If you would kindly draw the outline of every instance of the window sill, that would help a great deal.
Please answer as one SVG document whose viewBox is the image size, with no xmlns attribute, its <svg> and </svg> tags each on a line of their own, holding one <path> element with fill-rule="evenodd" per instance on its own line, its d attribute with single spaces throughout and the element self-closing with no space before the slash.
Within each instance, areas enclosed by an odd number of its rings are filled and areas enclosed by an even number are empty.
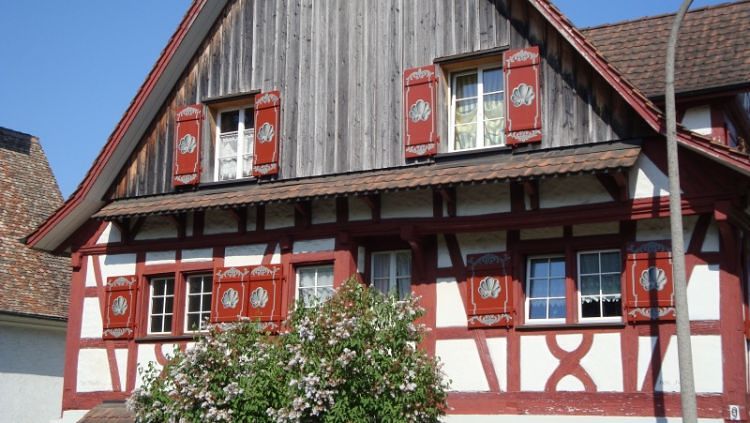
<svg viewBox="0 0 750 423">
<path fill-rule="evenodd" d="M 531 324 L 517 325 L 515 330 L 522 331 L 549 330 L 551 329 L 560 330 L 573 330 L 597 328 L 620 329 L 627 327 L 624 321 L 603 321 L 601 322 L 591 322 L 567 324 L 567 323 Z"/>
<path fill-rule="evenodd" d="M 176 335 L 167 334 L 165 335 L 148 335 L 140 337 L 136 337 L 135 340 L 136 343 L 150 343 L 165 342 L 188 341 L 192 341 L 197 339 L 203 336 L 206 332 L 197 332 L 192 334 Z"/>
</svg>

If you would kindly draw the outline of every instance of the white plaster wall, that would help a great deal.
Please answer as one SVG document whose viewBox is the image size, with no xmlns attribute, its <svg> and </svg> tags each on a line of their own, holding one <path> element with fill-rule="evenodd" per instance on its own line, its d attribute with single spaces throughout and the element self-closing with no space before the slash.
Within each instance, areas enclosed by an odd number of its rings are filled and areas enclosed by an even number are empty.
<svg viewBox="0 0 750 423">
<path fill-rule="evenodd" d="M 205 235 L 228 233 L 236 233 L 238 229 L 238 222 L 232 211 L 220 209 L 216 209 L 212 210 L 207 210 L 204 215 L 204 227 L 203 231 Z"/>
<path fill-rule="evenodd" d="M 246 230 L 249 231 L 255 231 L 257 228 L 257 208 L 255 207 L 248 207 L 247 211 L 246 220 Z"/>
<path fill-rule="evenodd" d="M 687 286 L 689 316 L 691 320 L 718 320 L 720 317 L 720 304 L 719 265 L 696 265 L 693 270 Z"/>
<path fill-rule="evenodd" d="M 275 229 L 294 226 L 294 206 L 287 204 L 267 204 L 265 207 L 265 229 Z"/>
<path fill-rule="evenodd" d="M 681 423 L 682 419 L 678 417 L 639 417 L 617 416 L 582 416 L 570 415 L 566 416 L 554 415 L 449 415 L 440 420 L 446 423 Z M 723 419 L 698 418 L 698 423 L 724 423 Z"/>
<path fill-rule="evenodd" d="M 491 184 L 465 186 L 460 186 L 456 188 L 456 214 L 459 216 L 466 216 L 508 212 L 510 211 L 510 191 L 509 184 L 505 183 Z"/>
<path fill-rule="evenodd" d="M 606 222 L 602 223 L 597 223 L 583 224 L 573 225 L 572 231 L 574 237 L 583 236 L 618 234 L 619 232 L 619 222 Z"/>
<path fill-rule="evenodd" d="M 87 264 L 85 278 L 85 287 L 95 287 L 97 286 L 96 282 L 96 278 L 94 268 L 94 259 L 98 260 L 98 256 L 87 256 Z"/>
<path fill-rule="evenodd" d="M 128 353 L 128 349 L 124 348 L 115 349 L 115 358 L 117 363 L 118 375 L 119 373 L 120 386 L 123 388 L 127 386 L 127 371 Z"/>
<path fill-rule="evenodd" d="M 83 392 L 110 391 L 113 389 L 106 349 L 102 348 L 93 348 L 89 349 L 83 349 L 79 350 L 77 369 L 77 392 Z"/>
<path fill-rule="evenodd" d="M 187 237 L 193 236 L 194 230 L 194 212 L 193 214 L 192 212 L 187 214 L 185 228 L 185 233 Z"/>
<path fill-rule="evenodd" d="M 438 264 L 438 268 L 448 268 L 452 267 L 452 262 L 445 240 L 445 236 L 442 234 L 438 234 L 436 238 L 437 240 Z"/>
<path fill-rule="evenodd" d="M 100 264 L 102 275 L 102 283 L 106 284 L 107 279 L 111 277 L 120 276 L 135 275 L 136 271 L 136 254 L 118 254 L 116 255 L 105 255 L 99 256 Z"/>
<path fill-rule="evenodd" d="M 523 229 L 520 232 L 520 239 L 523 240 L 550 239 L 559 238 L 563 237 L 563 227 L 561 226 L 559 227 L 547 227 L 543 228 Z"/>
<path fill-rule="evenodd" d="M 168 251 L 152 251 L 146 252 L 145 260 L 145 264 L 149 265 L 170 264 L 175 262 L 176 255 L 176 251 L 172 250 Z"/>
<path fill-rule="evenodd" d="M 436 327 L 467 327 L 467 317 L 463 302 L 460 293 L 458 284 L 455 278 L 438 278 L 436 281 L 436 289 L 437 293 L 436 304 Z"/>
<path fill-rule="evenodd" d="M 317 224 L 332 223 L 336 222 L 336 199 L 324 199 L 322 200 L 317 200 L 312 202 L 312 219 L 311 217 L 312 224 Z"/>
<path fill-rule="evenodd" d="M 436 341 L 436 355 L 443 364 L 442 370 L 444 374 L 451 382 L 450 387 L 450 391 L 468 392 L 488 391 L 489 387 L 480 359 L 479 353 L 474 339 L 458 339 L 454 340 L 440 340 Z"/>
<path fill-rule="evenodd" d="M 416 190 L 414 191 L 409 191 L 385 193 L 381 195 L 381 218 L 385 219 L 394 218 L 408 218 L 433 217 L 433 211 L 432 192 L 429 190 Z"/>
<path fill-rule="evenodd" d="M 457 238 L 461 253 L 462 259 L 466 263 L 466 257 L 471 254 L 475 254 L 491 252 L 501 252 L 506 251 L 506 231 L 498 231 L 496 232 L 490 232 L 468 233 L 457 234 Z"/>
<path fill-rule="evenodd" d="M 716 222 L 712 219 L 705 236 L 704 242 L 701 249 L 702 252 L 720 252 L 720 240 L 718 228 Z"/>
<path fill-rule="evenodd" d="M 507 339 L 503 337 L 499 337 L 497 338 L 488 338 L 486 340 L 490 356 L 501 391 L 507 391 Z"/>
<path fill-rule="evenodd" d="M 187 249 L 181 251 L 181 262 L 196 262 L 213 261 L 213 248 L 202 248 L 200 249 Z"/>
<path fill-rule="evenodd" d="M 645 219 L 636 221 L 636 241 L 643 241 L 666 240 L 671 239 L 670 222 L 668 218 Z M 685 248 L 689 246 L 695 226 L 699 216 L 687 216 L 683 218 L 683 237 Z"/>
<path fill-rule="evenodd" d="M 99 301 L 98 297 L 89 297 L 84 298 L 82 312 L 81 334 L 81 338 L 102 338 L 103 326 Z"/>
<path fill-rule="evenodd" d="M 704 336 L 691 336 L 691 343 L 693 355 L 695 385 L 696 393 L 720 393 L 723 389 L 723 379 L 721 345 L 721 337 L 717 335 L 706 335 Z M 678 367 L 676 337 L 671 335 L 666 351 L 654 390 L 665 392 L 680 392 Z M 639 342 L 638 364 L 639 372 L 639 390 L 642 386 L 645 376 L 645 371 L 648 366 L 655 343 L 653 339 L 642 339 L 652 337 L 640 337 Z"/>
<path fill-rule="evenodd" d="M 333 251 L 335 247 L 335 239 L 331 238 L 325 239 L 307 240 L 299 241 L 295 241 L 293 245 L 293 254 L 308 253 L 320 252 L 329 251 Z"/>
<path fill-rule="evenodd" d="M 50 423 L 76 423 L 86 415 L 90 410 L 68 410 L 64 411 L 61 419 L 57 420 L 51 420 Z"/>
<path fill-rule="evenodd" d="M 558 381 L 555 388 L 557 391 L 576 392 L 581 392 L 585 391 L 585 387 L 582 381 L 574 376 L 570 375 L 565 375 Z"/>
<path fill-rule="evenodd" d="M 555 338 L 558 346 L 565 351 L 571 352 L 577 349 L 580 345 L 583 339 L 583 334 L 558 334 Z"/>
<path fill-rule="evenodd" d="M 540 208 L 551 208 L 609 202 L 613 201 L 611 196 L 595 176 L 588 175 L 581 175 L 564 178 L 551 178 L 540 181 L 539 186 L 539 204 Z"/>
<path fill-rule="evenodd" d="M 251 245 L 243 245 L 226 247 L 225 250 L 224 266 L 228 267 L 231 266 L 238 266 L 257 265 L 261 264 L 264 255 L 268 244 L 253 244 Z"/>
<path fill-rule="evenodd" d="M 546 341 L 545 336 L 541 335 L 520 336 L 521 344 L 521 361 L 520 365 L 521 375 L 521 391 L 544 391 L 546 383 L 550 376 L 558 366 L 559 360 L 552 355 L 548 348 Z"/>
<path fill-rule="evenodd" d="M 348 215 L 349 221 L 357 221 L 368 220 L 372 219 L 372 214 L 371 210 L 367 204 L 361 199 L 357 197 L 348 197 Z"/>
<path fill-rule="evenodd" d="M 629 194 L 631 199 L 646 198 L 669 195 L 669 185 L 667 176 L 647 157 L 642 154 L 637 160 L 635 164 L 629 173 Z"/>
<path fill-rule="evenodd" d="M 97 240 L 96 244 L 106 244 L 120 242 L 122 241 L 121 233 L 117 226 L 111 223 L 107 223 L 107 225 Z"/>
<path fill-rule="evenodd" d="M 637 375 L 637 384 L 636 390 L 641 391 L 643 386 L 648 369 L 651 362 L 651 358 L 657 342 L 657 337 L 653 336 L 639 336 L 638 341 Z M 668 340 L 662 340 L 662 342 L 668 342 Z"/>
<path fill-rule="evenodd" d="M 64 358 L 65 354 L 65 331 L 61 329 L 48 329 L 12 326 L 0 323 L 0 409 L 2 413 L 0 421 L 11 422 L 46 422 L 60 417 L 62 401 Z"/>
<path fill-rule="evenodd" d="M 597 391 L 601 392 L 610 391 L 622 392 L 624 388 L 623 385 L 623 372 L 621 354 L 621 338 L 619 333 L 604 333 L 600 334 L 595 334 L 592 346 L 588 353 L 581 359 L 580 363 L 590 376 L 597 387 Z"/>
<path fill-rule="evenodd" d="M 688 129 L 703 135 L 710 135 L 712 132 L 711 115 L 710 106 L 706 105 L 693 107 L 686 110 L 681 123 Z"/>
<path fill-rule="evenodd" d="M 153 361 L 155 368 L 160 369 L 161 367 L 156 360 L 155 346 L 152 344 L 140 344 L 137 348 L 137 368 L 135 386 L 137 388 L 141 386 L 143 382 L 142 375 L 143 370 L 147 369 L 149 363 Z"/>
<path fill-rule="evenodd" d="M 136 233 L 135 238 L 137 240 L 161 239 L 168 238 L 176 238 L 178 233 L 176 224 L 174 220 L 165 216 L 148 216 L 145 220 L 139 231 Z"/>
</svg>

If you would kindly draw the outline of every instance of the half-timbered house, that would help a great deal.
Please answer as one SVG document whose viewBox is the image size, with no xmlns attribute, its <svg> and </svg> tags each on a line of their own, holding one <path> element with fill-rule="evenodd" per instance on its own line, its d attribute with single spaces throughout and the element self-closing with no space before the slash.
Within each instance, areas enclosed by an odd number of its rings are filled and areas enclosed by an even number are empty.
<svg viewBox="0 0 750 423">
<path fill-rule="evenodd" d="M 664 126 L 657 71 L 649 56 L 659 56 L 670 16 L 641 26 L 636 22 L 578 31 L 548 0 L 292 1 L 196 0 L 74 195 L 27 239 L 35 248 L 72 253 L 71 310 L 67 341 L 63 407 L 70 420 L 104 401 L 123 400 L 140 382 L 136 368 L 148 362 L 164 363 L 175 345 L 185 349 L 207 324 L 251 317 L 273 326 L 282 321 L 296 300 L 324 296 L 353 274 L 382 291 L 419 295 L 427 311 L 424 320 L 432 329 L 421 347 L 440 358 L 452 388 L 448 421 L 543 421 L 652 422 L 680 416 L 669 232 Z M 698 36 L 682 40 L 678 89 L 682 111 L 679 137 L 690 312 L 699 414 L 706 421 L 747 420 L 747 253 L 749 160 L 743 149 L 748 136 L 747 20 L 739 18 L 731 33 L 716 33 L 714 15 L 748 16 L 749 2 L 691 12 L 685 27 Z M 720 40 L 742 40 L 729 52 L 720 50 Z"/>
</svg>

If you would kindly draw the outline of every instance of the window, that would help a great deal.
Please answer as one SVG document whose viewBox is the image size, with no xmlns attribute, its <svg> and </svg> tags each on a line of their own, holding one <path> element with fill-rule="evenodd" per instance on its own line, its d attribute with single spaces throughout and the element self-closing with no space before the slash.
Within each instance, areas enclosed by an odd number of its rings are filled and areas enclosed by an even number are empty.
<svg viewBox="0 0 750 423">
<path fill-rule="evenodd" d="M 449 139 L 450 151 L 456 151 L 504 145 L 504 85 L 502 68 L 495 66 L 486 66 L 474 70 L 456 73 L 452 77 L 452 90 Z"/>
<path fill-rule="evenodd" d="M 186 313 L 185 324 L 185 332 L 206 330 L 208 318 L 210 317 L 210 310 L 212 295 L 212 275 L 195 275 L 188 277 L 187 283 Z"/>
<path fill-rule="evenodd" d="M 333 295 L 333 265 L 326 265 L 324 266 L 309 266 L 297 268 L 297 300 L 301 299 L 306 307 L 326 300 Z"/>
<path fill-rule="evenodd" d="M 252 108 L 241 108 L 232 110 L 224 110 L 218 113 L 216 129 L 216 139 L 214 171 L 214 180 L 219 181 L 238 179 L 252 176 L 254 125 L 254 114 Z"/>
<path fill-rule="evenodd" d="M 172 330 L 172 325 L 174 305 L 174 278 L 156 278 L 151 280 L 150 285 L 149 324 L 148 334 L 153 334 L 170 333 Z"/>
<path fill-rule="evenodd" d="M 582 252 L 578 254 L 578 284 L 580 297 L 579 318 L 584 319 L 618 318 L 622 315 L 621 294 L 621 260 L 619 251 L 596 251 L 592 252 Z"/>
<path fill-rule="evenodd" d="M 395 293 L 402 299 L 411 294 L 411 253 L 408 251 L 393 251 L 389 252 L 378 252 L 372 254 L 372 285 L 381 292 L 388 294 Z"/>
<path fill-rule="evenodd" d="M 553 321 L 565 321 L 566 315 L 565 257 L 539 257 L 528 259 L 527 277 L 526 318 L 527 322 L 536 320 Z"/>
</svg>

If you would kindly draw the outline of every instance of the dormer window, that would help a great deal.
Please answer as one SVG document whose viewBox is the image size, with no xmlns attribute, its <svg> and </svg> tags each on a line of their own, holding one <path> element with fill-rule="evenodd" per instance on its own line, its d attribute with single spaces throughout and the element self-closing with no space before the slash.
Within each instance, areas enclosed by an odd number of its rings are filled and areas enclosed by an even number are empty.
<svg viewBox="0 0 750 423">
<path fill-rule="evenodd" d="M 451 78 L 451 102 L 449 143 L 451 151 L 459 151 L 505 145 L 504 126 L 504 91 L 503 70 L 499 65 L 489 66 L 454 73 Z"/>
<path fill-rule="evenodd" d="M 223 181 L 251 177 L 252 173 L 254 125 L 254 118 L 253 107 L 223 110 L 218 113 L 216 129 L 215 148 L 216 153 L 214 167 L 214 180 Z"/>
</svg>

